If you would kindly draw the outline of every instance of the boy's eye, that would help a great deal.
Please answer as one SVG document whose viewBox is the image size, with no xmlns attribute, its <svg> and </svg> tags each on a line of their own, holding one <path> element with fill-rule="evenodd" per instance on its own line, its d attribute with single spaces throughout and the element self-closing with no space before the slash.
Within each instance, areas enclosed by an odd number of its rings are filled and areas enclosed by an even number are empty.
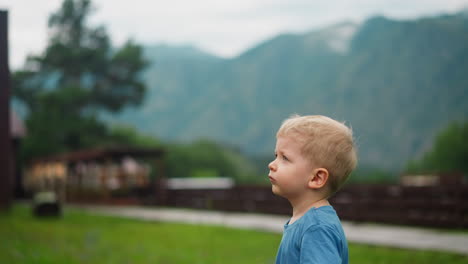
<svg viewBox="0 0 468 264">
<path fill-rule="evenodd" d="M 287 157 L 283 155 L 284 156 L 282 156 L 285 161 L 289 161 L 288 157 Z"/>
</svg>

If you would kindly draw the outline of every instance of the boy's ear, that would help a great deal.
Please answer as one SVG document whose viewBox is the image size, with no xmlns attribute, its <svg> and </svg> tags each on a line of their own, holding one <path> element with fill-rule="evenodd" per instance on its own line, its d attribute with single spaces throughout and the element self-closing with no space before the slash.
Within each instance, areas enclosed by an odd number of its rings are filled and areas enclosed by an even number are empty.
<svg viewBox="0 0 468 264">
<path fill-rule="evenodd" d="M 318 189 L 324 187 L 327 181 L 328 181 L 329 173 L 327 169 L 323 168 L 318 168 L 313 170 L 312 176 L 309 181 L 308 183 L 308 187 L 312 189 Z"/>
</svg>

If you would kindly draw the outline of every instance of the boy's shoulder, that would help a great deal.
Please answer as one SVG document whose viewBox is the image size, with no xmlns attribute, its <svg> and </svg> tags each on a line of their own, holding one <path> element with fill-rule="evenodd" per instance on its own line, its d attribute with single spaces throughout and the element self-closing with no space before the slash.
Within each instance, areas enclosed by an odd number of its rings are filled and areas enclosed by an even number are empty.
<svg viewBox="0 0 468 264">
<path fill-rule="evenodd" d="M 324 220 L 325 222 L 329 222 L 325 220 L 334 219 L 338 217 L 336 212 L 332 206 L 330 205 L 324 205 L 326 206 L 314 207 L 313 207 L 307 211 L 303 216 L 309 220 L 308 222 L 312 221 L 316 224 L 323 224 Z"/>
<path fill-rule="evenodd" d="M 311 208 L 303 217 L 302 226 L 302 230 L 304 231 L 312 229 L 321 228 L 334 230 L 335 229 L 340 230 L 342 229 L 340 220 L 336 212 L 332 206 L 329 205 L 316 208 Z"/>
</svg>

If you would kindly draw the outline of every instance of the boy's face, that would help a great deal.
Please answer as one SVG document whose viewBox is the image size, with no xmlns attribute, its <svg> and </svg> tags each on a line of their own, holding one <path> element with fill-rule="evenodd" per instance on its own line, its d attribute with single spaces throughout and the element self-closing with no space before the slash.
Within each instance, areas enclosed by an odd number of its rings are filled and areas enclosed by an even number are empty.
<svg viewBox="0 0 468 264">
<path fill-rule="evenodd" d="M 312 175 L 313 169 L 310 163 L 301 153 L 301 145 L 290 136 L 279 136 L 277 140 L 275 151 L 276 158 L 269 165 L 269 178 L 272 184 L 272 191 L 274 194 L 282 196 L 288 199 L 300 198 L 305 193 L 310 191 L 308 187 L 308 181 Z"/>
</svg>

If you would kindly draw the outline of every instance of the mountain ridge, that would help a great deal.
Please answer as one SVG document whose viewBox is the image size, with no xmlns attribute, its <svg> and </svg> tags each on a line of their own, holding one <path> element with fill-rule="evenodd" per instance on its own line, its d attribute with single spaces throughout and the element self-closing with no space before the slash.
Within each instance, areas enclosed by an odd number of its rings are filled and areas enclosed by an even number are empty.
<svg viewBox="0 0 468 264">
<path fill-rule="evenodd" d="M 468 81 L 468 32 L 467 17 L 455 14 L 404 21 L 396 21 L 381 16 L 370 18 L 352 30 L 352 23 L 343 23 L 301 34 L 282 34 L 263 42 L 234 58 L 227 59 L 204 53 L 192 52 L 192 56 L 172 57 L 150 57 L 152 63 L 145 76 L 149 91 L 145 104 L 140 110 L 127 110 L 118 118 L 118 122 L 128 122 L 145 131 L 166 140 L 190 141 L 199 138 L 208 138 L 221 142 L 237 145 L 245 152 L 257 155 L 269 155 L 274 147 L 274 135 L 282 120 L 292 114 L 323 114 L 339 120 L 346 120 L 354 129 L 360 151 L 361 164 L 393 169 L 400 169 L 408 159 L 416 157 L 429 148 L 435 134 L 452 120 L 466 120 L 468 109 L 466 105 Z M 332 30 L 339 31 L 340 26 L 351 28 L 348 38 L 341 36 L 345 43 L 330 46 L 330 39 L 341 39 Z M 148 55 L 151 48 L 146 49 Z"/>
</svg>

